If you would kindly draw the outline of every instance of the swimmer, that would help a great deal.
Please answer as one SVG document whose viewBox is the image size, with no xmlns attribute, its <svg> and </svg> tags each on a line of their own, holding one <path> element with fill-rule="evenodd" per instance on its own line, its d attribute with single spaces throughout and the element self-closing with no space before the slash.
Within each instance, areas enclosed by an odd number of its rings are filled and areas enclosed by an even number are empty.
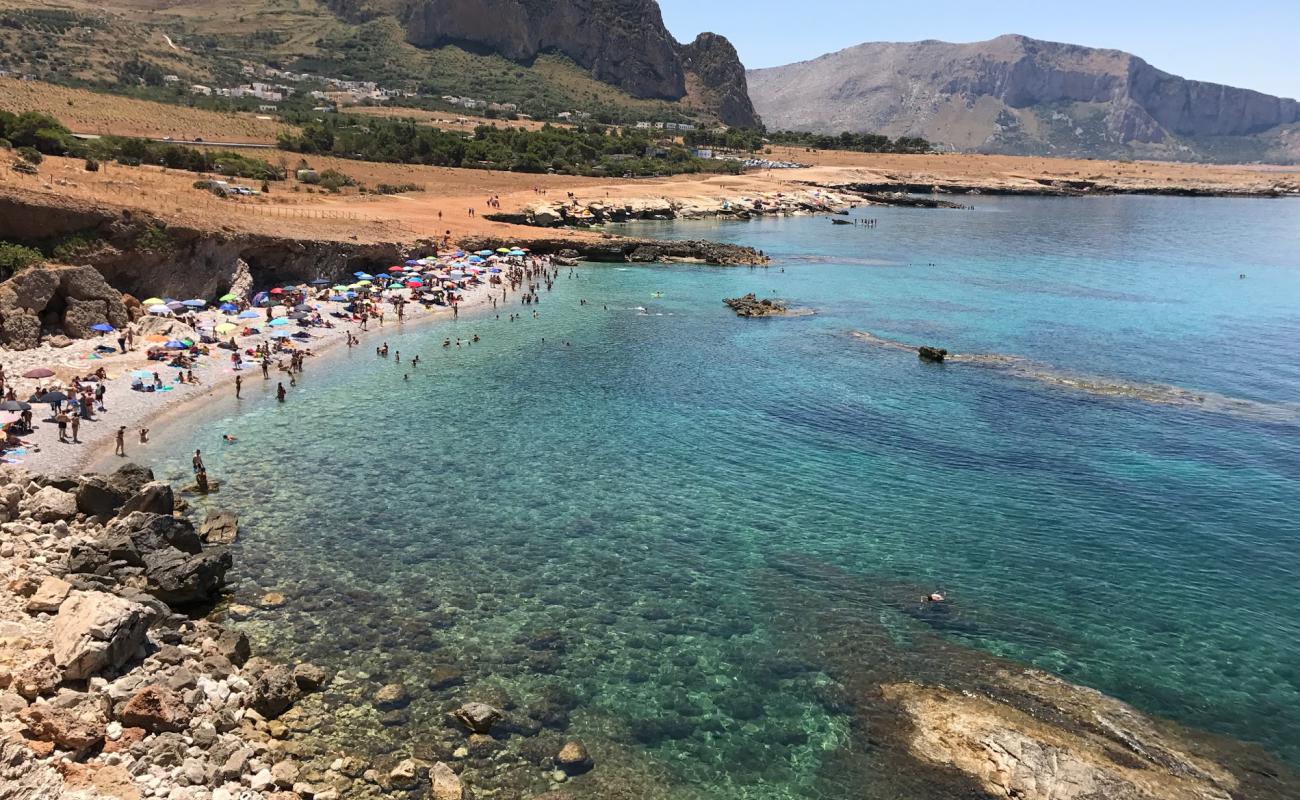
<svg viewBox="0 0 1300 800">
<path fill-rule="evenodd" d="M 234 443 L 238 440 L 235 436 L 228 434 L 223 434 L 222 437 L 223 442 L 228 443 Z"/>
<path fill-rule="evenodd" d="M 936 603 L 940 603 L 945 601 L 945 596 L 938 592 L 934 592 L 927 595 L 923 598 L 923 602 Z"/>
</svg>

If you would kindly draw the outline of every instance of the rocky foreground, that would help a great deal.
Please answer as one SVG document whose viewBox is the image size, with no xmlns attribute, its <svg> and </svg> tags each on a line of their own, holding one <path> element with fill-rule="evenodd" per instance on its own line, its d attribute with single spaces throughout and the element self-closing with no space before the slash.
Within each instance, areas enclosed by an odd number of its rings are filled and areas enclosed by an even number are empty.
<svg viewBox="0 0 1300 800">
<path fill-rule="evenodd" d="M 312 731 L 326 722 L 303 711 L 298 702 L 332 682 L 324 670 L 307 663 L 284 664 L 253 656 L 246 635 L 197 616 L 217 601 L 233 563 L 229 547 L 238 535 L 238 519 L 226 512 L 210 513 L 198 526 L 185 516 L 188 504 L 146 469 L 128 464 L 107 477 L 48 478 L 9 468 L 0 471 L 0 797 L 10 800 L 113 797 L 182 800 L 330 800 L 337 798 L 397 796 L 457 800 L 467 795 L 459 772 L 474 762 L 475 745 L 504 724 L 506 713 L 485 703 L 466 702 L 449 714 L 446 726 L 464 741 L 459 767 L 407 758 L 378 766 L 347 753 L 331 752 L 313 740 Z M 592 769 L 592 760 L 579 741 L 563 741 L 543 759 L 557 780 Z M 399 709 L 408 696 L 404 687 L 392 685 L 372 698 L 377 707 Z"/>
</svg>

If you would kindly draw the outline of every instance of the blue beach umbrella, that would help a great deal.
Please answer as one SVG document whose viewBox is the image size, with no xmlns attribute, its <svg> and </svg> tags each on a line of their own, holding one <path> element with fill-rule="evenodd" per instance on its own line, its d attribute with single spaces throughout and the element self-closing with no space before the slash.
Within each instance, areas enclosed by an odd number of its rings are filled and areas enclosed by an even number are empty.
<svg viewBox="0 0 1300 800">
<path fill-rule="evenodd" d="M 144 379 L 153 378 L 153 373 L 148 370 L 141 369 L 139 370 L 135 370 L 130 373 L 131 377 Z"/>
<path fill-rule="evenodd" d="M 229 303 L 224 303 L 218 307 L 220 311 L 228 313 L 237 311 L 238 309 L 236 305 Z"/>
<path fill-rule="evenodd" d="M 488 270 L 491 273 L 501 273 L 502 269 L 497 267 L 493 267 Z"/>
<path fill-rule="evenodd" d="M 166 342 L 163 346 L 168 349 L 186 349 L 188 346 L 184 342 L 176 340 L 172 340 Z"/>
<path fill-rule="evenodd" d="M 289 320 L 285 317 L 280 317 L 272 320 L 269 324 L 269 326 L 274 327 L 280 327 L 289 324 Z"/>
<path fill-rule="evenodd" d="M 293 336 L 292 332 L 285 330 L 278 330 L 271 333 L 272 338 L 288 338 Z"/>
<path fill-rule="evenodd" d="M 201 308 L 206 306 L 208 304 L 204 300 L 195 298 L 189 300 L 183 301 L 182 305 L 193 308 Z"/>
<path fill-rule="evenodd" d="M 319 278 L 311 281 L 311 285 L 316 286 L 326 286 L 331 285 L 332 281 L 323 278 Z"/>
<path fill-rule="evenodd" d="M 115 330 L 113 326 L 106 323 L 98 323 L 91 326 L 91 330 L 99 332 L 111 332 Z"/>
<path fill-rule="evenodd" d="M 493 255 L 494 251 L 484 249 L 486 250 L 477 251 L 476 255 L 485 257 Z"/>
<path fill-rule="evenodd" d="M 258 312 L 253 311 L 250 309 L 239 313 L 237 318 L 242 319 L 250 319 L 257 318 L 261 316 Z"/>
</svg>

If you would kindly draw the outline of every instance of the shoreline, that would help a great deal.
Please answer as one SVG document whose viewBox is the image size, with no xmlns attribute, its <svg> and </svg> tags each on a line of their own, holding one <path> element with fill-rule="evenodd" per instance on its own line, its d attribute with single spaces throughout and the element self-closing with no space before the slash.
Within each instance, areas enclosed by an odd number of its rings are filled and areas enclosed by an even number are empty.
<svg viewBox="0 0 1300 800">
<path fill-rule="evenodd" d="M 26 438 L 31 442 L 40 438 L 41 452 L 27 455 L 20 467 L 36 474 L 76 474 L 110 468 L 114 461 L 116 427 L 127 426 L 126 457 L 120 459 L 121 463 L 131 463 L 147 445 L 140 445 L 137 431 L 143 425 L 152 429 L 175 419 L 199 401 L 212 398 L 222 389 L 233 393 L 235 372 L 226 362 L 214 369 L 215 363 L 209 362 L 196 370 L 196 375 L 205 382 L 197 386 L 168 384 L 176 388 L 157 404 L 133 403 L 123 416 L 116 416 L 115 404 L 120 398 L 141 395 L 156 397 L 152 394 L 131 391 L 129 372 L 106 381 L 106 412 L 97 412 L 98 425 L 83 428 L 79 450 L 69 458 L 41 460 L 47 453 L 61 452 L 54 423 L 41 422 L 35 435 Z M 313 357 L 332 355 L 346 340 L 345 333 L 349 331 L 364 343 L 386 327 L 372 327 L 366 331 L 349 322 L 350 327 L 317 329 L 319 338 L 311 339 Z M 399 325 L 418 324 L 452 316 L 449 308 L 437 307 L 426 311 L 418 304 L 408 304 L 408 315 Z M 460 306 L 462 312 L 477 310 L 490 302 L 489 287 L 482 286 L 467 292 Z M 240 341 L 241 349 L 260 343 L 267 333 Z M 258 367 L 250 366 L 238 373 L 260 378 Z M 327 314 L 342 304 L 322 302 L 322 312 Z M 273 372 L 269 383 L 285 373 Z M 413 316 L 408 316 L 412 305 L 419 311 Z M 326 363 L 313 358 L 313 364 Z M 208 359 L 220 357 L 215 352 Z"/>
</svg>

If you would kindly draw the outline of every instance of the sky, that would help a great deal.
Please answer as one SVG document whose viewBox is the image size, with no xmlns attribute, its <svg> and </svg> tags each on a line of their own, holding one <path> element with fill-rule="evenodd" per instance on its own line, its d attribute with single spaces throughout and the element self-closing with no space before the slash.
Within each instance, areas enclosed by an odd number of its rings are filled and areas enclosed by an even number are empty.
<svg viewBox="0 0 1300 800">
<path fill-rule="evenodd" d="M 689 41 L 705 30 L 728 36 L 748 68 L 775 66 L 808 59 L 863 42 L 935 39 L 958 42 L 980 41 L 1008 33 L 1089 46 L 1119 49 L 1136 54 L 1157 68 L 1187 78 L 1225 84 L 1300 99 L 1300 0 L 1238 0 L 1234 2 L 1199 0 L 1090 0 L 1070 3 L 1057 0 L 932 0 L 882 3 L 862 0 L 659 0 L 666 24 L 679 41 Z"/>
</svg>

